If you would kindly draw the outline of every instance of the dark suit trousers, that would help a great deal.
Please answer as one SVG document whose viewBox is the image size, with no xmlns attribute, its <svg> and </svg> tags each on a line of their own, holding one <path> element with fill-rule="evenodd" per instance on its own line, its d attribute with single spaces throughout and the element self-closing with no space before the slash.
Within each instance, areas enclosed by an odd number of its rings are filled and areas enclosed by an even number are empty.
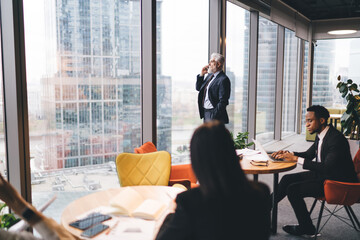
<svg viewBox="0 0 360 240">
<path fill-rule="evenodd" d="M 214 120 L 213 115 L 214 108 L 212 109 L 204 109 L 204 123 L 207 122 L 212 121 L 210 120 Z"/>
<path fill-rule="evenodd" d="M 283 176 L 279 184 L 279 188 L 278 195 L 274 197 L 276 197 L 276 201 L 280 201 L 286 196 L 287 196 L 294 210 L 296 216 L 298 220 L 300 226 L 307 228 L 313 225 L 309 212 L 307 209 L 306 204 L 304 200 L 305 197 L 324 197 L 324 188 L 323 183 L 324 181 L 318 178 L 316 173 L 311 171 L 305 171 L 307 172 L 302 172 Z"/>
</svg>

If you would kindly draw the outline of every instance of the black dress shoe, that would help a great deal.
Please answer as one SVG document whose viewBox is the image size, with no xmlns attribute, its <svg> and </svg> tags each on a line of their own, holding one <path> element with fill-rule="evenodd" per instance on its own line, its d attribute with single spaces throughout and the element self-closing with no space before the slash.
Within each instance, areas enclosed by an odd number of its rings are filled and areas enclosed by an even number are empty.
<svg viewBox="0 0 360 240">
<path fill-rule="evenodd" d="M 315 236 L 315 234 L 316 230 L 314 226 L 309 227 L 305 228 L 300 226 L 301 225 L 285 225 L 284 227 L 283 225 L 283 230 L 288 233 L 292 235 L 300 236 L 302 235 Z M 319 237 L 319 234 L 318 235 Z"/>
</svg>

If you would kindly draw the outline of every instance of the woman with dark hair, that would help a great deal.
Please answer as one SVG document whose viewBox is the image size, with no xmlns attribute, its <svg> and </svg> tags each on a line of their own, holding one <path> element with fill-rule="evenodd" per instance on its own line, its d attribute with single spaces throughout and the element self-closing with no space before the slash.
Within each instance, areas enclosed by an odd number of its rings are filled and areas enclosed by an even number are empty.
<svg viewBox="0 0 360 240">
<path fill-rule="evenodd" d="M 160 229 L 156 239 L 158 240 L 195 239 L 202 239 L 206 240 L 217 239 L 268 239 L 270 234 L 270 210 L 271 206 L 269 189 L 266 185 L 259 183 L 255 183 L 248 181 L 240 166 L 238 157 L 236 154 L 233 141 L 229 132 L 222 123 L 216 121 L 205 123 L 196 129 L 192 137 L 190 145 L 191 161 L 193 169 L 199 181 L 200 186 L 179 194 L 176 199 L 177 206 L 175 212 L 168 215 Z"/>
</svg>

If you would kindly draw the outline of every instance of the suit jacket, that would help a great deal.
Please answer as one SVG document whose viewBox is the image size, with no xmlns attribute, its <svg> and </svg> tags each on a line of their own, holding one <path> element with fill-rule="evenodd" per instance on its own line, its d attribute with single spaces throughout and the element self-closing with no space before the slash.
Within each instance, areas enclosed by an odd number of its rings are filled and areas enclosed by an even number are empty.
<svg viewBox="0 0 360 240">
<path fill-rule="evenodd" d="M 318 143 L 319 139 L 317 136 L 313 145 L 305 152 L 295 152 L 294 155 L 305 158 L 303 168 L 316 172 L 318 175 L 319 179 L 323 180 L 327 179 L 346 182 L 357 182 L 357 179 L 355 171 L 353 162 L 351 157 L 350 148 L 347 140 L 343 134 L 330 125 L 328 131 L 325 136 L 321 148 L 321 162 L 313 162 L 312 160 L 316 157 L 317 153 Z"/>
<path fill-rule="evenodd" d="M 223 71 L 221 71 L 216 77 L 208 88 L 209 99 L 214 108 L 214 118 L 221 121 L 225 123 L 229 123 L 228 113 L 227 115 L 226 107 L 229 103 L 231 84 L 229 79 Z M 196 90 L 199 91 L 198 98 L 198 103 L 200 118 L 204 117 L 203 99 L 205 87 L 207 80 L 214 74 L 209 74 L 204 81 L 204 76 L 197 75 Z"/>
<path fill-rule="evenodd" d="M 253 185 L 251 189 L 237 193 L 236 189 L 234 189 L 234 196 L 227 198 L 223 196 L 217 196 L 211 199 L 205 198 L 199 188 L 193 188 L 178 195 L 176 199 L 177 207 L 175 213 L 167 217 L 160 229 L 156 239 L 159 240 L 193 240 L 246 239 L 269 239 L 270 231 L 270 210 L 271 206 L 269 190 L 266 185 L 258 183 Z"/>
</svg>

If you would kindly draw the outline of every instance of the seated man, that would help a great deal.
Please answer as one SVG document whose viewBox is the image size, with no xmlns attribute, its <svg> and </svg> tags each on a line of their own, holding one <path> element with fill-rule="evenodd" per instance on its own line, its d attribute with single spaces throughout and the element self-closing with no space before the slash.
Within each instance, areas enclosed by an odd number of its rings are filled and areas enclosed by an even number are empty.
<svg viewBox="0 0 360 240">
<path fill-rule="evenodd" d="M 286 175 L 280 180 L 278 195 L 274 196 L 276 201 L 280 201 L 287 195 L 293 208 L 298 221 L 300 225 L 285 225 L 282 229 L 286 232 L 293 235 L 314 235 L 316 230 L 313 224 L 303 198 L 308 197 L 324 197 L 324 191 L 323 183 L 325 179 L 347 182 L 357 182 L 357 178 L 352 160 L 348 142 L 343 134 L 327 123 L 329 116 L 328 110 L 321 106 L 315 105 L 307 108 L 306 119 L 306 127 L 310 133 L 318 133 L 313 145 L 306 152 L 296 152 L 292 153 L 287 151 L 279 151 L 272 154 L 273 157 L 296 161 L 309 171 Z"/>
</svg>

